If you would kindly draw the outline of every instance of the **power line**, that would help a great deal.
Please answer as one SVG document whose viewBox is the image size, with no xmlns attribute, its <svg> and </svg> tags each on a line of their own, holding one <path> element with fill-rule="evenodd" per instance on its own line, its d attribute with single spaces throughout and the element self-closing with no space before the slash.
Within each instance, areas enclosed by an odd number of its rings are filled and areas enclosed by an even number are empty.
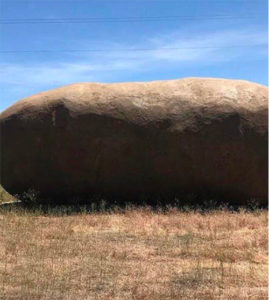
<svg viewBox="0 0 269 300">
<path fill-rule="evenodd" d="M 8 19 L 0 18 L 0 24 L 48 24 L 71 23 L 77 23 L 110 22 L 145 22 L 168 21 L 173 21 L 182 19 L 182 20 L 205 19 L 215 20 L 222 19 L 252 19 L 265 17 L 262 15 L 247 15 L 243 16 L 221 15 L 206 15 L 202 16 L 200 15 L 198 16 L 154 16 L 146 17 L 148 16 L 142 17 L 144 16 L 136 17 L 101 17 L 79 18 L 36 18 L 28 19 L 20 18 Z"/>
<path fill-rule="evenodd" d="M 100 2 L 101 0 L 56 0 L 7 0 L 10 2 L 32 2 L 36 3 L 36 2 L 40 3 L 49 2 L 91 2 L 96 2 L 94 1 Z M 207 0 L 209 2 L 218 2 L 216 3 L 229 2 L 250 2 L 255 3 L 258 1 L 263 2 L 267 2 L 267 0 Z M 133 1 L 140 2 L 185 2 L 186 0 L 130 0 L 129 2 L 135 2 Z M 103 2 L 127 2 L 129 1 L 127 0 L 103 0 Z M 188 0 L 190 2 L 203 2 L 206 0 Z"/>
<path fill-rule="evenodd" d="M 248 44 L 250 45 L 242 45 L 220 46 L 215 46 L 193 47 L 184 47 L 162 48 L 137 48 L 113 49 L 74 49 L 66 50 L 68 49 L 56 50 L 1 50 L 0 53 L 47 53 L 68 52 L 126 52 L 147 51 L 152 51 L 173 50 L 185 50 L 206 49 L 218 49 L 241 48 L 262 47 L 267 46 L 267 44 L 260 44 L 254 45 Z"/>
</svg>

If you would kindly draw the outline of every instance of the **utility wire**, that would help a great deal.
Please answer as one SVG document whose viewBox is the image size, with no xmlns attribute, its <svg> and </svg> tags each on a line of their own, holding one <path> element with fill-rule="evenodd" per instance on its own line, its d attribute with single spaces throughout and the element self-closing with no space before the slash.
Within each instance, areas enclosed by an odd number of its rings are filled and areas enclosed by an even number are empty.
<svg viewBox="0 0 269 300">
<path fill-rule="evenodd" d="M 28 18 L 30 19 L 18 18 L 10 19 L 0 18 L 0 24 L 37 24 L 58 23 L 56 24 L 63 23 L 77 23 L 108 22 L 145 22 L 168 21 L 182 20 L 205 19 L 213 20 L 224 19 L 253 19 L 265 17 L 262 15 L 247 15 L 243 16 L 221 15 L 207 15 L 201 16 L 167 16 L 135 17 L 101 17 L 79 18 Z"/>
<path fill-rule="evenodd" d="M 258 1 L 263 2 L 265 1 L 266 3 L 266 0 L 213 0 L 211 1 L 218 2 L 229 2 L 227 1 L 234 2 L 254 2 Z M 56 2 L 57 0 L 9 0 L 7 1 L 14 2 L 46 2 L 50 1 L 52 2 Z M 185 0 L 135 0 L 138 1 L 145 2 L 149 2 L 153 1 L 160 2 L 164 1 L 165 2 L 169 1 L 172 2 L 187 1 Z M 58 0 L 60 2 L 90 2 L 90 1 L 94 2 L 95 0 Z M 192 0 L 194 2 L 204 2 L 204 0 Z M 113 0 L 103 0 L 103 2 L 113 2 Z M 115 2 L 119 1 L 123 1 L 126 2 L 129 0 L 114 0 Z M 101 0 L 96 0 L 96 1 L 101 2 Z M 130 2 L 132 1 L 136 1 L 134 0 L 130 0 Z M 190 1 L 192 1 L 191 0 L 187 0 Z M 211 0 L 206 0 L 209 1 Z"/>
<path fill-rule="evenodd" d="M 113 49 L 73 49 L 69 50 L 65 49 L 59 50 L 1 50 L 0 53 L 38 53 L 69 52 L 125 52 L 148 51 L 152 51 L 173 50 L 185 50 L 190 49 L 188 50 L 203 49 L 216 49 L 243 48 L 260 47 L 267 46 L 267 44 L 260 44 L 254 45 L 248 44 L 250 45 L 239 45 L 223 46 L 217 47 L 219 46 L 215 46 L 193 47 L 185 47 L 163 48 L 137 48 Z"/>
</svg>

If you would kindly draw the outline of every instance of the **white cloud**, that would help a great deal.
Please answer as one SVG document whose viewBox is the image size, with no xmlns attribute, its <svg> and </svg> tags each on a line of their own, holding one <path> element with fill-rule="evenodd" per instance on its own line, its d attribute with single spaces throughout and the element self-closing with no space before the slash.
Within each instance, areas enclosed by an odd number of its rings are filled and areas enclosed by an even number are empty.
<svg viewBox="0 0 269 300">
<path fill-rule="evenodd" d="M 198 64 L 202 65 L 216 63 L 235 59 L 242 55 L 248 57 L 250 52 L 254 49 L 244 48 L 227 48 L 232 45 L 261 45 L 267 43 L 267 33 L 256 30 L 242 29 L 244 30 L 234 30 L 215 32 L 189 37 L 187 32 L 174 32 L 168 35 L 162 36 L 153 36 L 143 43 L 130 46 L 123 44 L 107 44 L 104 48 L 112 49 L 109 52 L 75 53 L 69 57 L 69 61 L 61 62 L 53 61 L 42 63 L 43 62 L 31 64 L 24 63 L 16 64 L 12 63 L 4 64 L 0 64 L 0 84 L 16 86 L 22 85 L 22 88 L 34 86 L 40 88 L 51 85 L 59 85 L 83 81 L 108 81 L 116 74 L 118 75 L 125 72 L 144 72 L 150 70 L 161 70 L 168 67 L 186 67 L 190 64 Z M 138 49 L 153 48 L 155 51 L 115 51 L 115 49 L 131 49 Z M 256 54 L 261 56 L 266 54 L 256 49 Z M 165 49 L 163 48 L 181 48 L 179 49 Z M 219 48 L 209 48 L 211 47 L 221 47 Z M 87 49 L 86 44 L 84 49 Z"/>
</svg>

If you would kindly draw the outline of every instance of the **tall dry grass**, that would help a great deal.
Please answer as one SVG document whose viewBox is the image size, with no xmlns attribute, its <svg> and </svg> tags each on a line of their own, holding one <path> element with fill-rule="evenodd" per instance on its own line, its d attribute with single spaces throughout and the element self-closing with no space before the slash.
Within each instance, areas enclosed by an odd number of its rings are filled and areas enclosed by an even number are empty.
<svg viewBox="0 0 269 300">
<path fill-rule="evenodd" d="M 171 209 L 165 213 L 145 209 L 133 209 L 111 213 L 85 213 L 56 215 L 20 209 L 0 210 L 0 299 L 7 299 L 267 299 L 267 211 L 261 210 L 250 212 L 242 210 L 236 213 L 225 210 L 209 212 L 205 214 L 193 211 L 183 212 Z"/>
</svg>

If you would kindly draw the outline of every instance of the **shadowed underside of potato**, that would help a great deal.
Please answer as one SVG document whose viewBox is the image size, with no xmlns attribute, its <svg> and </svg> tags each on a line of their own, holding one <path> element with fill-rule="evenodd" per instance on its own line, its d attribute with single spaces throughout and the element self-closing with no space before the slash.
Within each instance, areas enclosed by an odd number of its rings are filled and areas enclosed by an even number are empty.
<svg viewBox="0 0 269 300">
<path fill-rule="evenodd" d="M 59 198 L 82 195 L 100 194 L 113 197 L 134 198 L 141 194 L 160 195 L 183 193 L 214 193 L 243 202 L 253 198 L 261 199 L 265 203 L 267 199 L 267 96 L 268 90 L 264 86 L 244 81 L 206 78 L 189 78 L 179 80 L 139 83 L 100 84 L 96 83 L 84 83 L 71 85 L 38 94 L 19 101 L 1 114 L 1 184 L 11 194 L 23 192 L 30 188 L 40 191 L 42 195 Z"/>
</svg>

